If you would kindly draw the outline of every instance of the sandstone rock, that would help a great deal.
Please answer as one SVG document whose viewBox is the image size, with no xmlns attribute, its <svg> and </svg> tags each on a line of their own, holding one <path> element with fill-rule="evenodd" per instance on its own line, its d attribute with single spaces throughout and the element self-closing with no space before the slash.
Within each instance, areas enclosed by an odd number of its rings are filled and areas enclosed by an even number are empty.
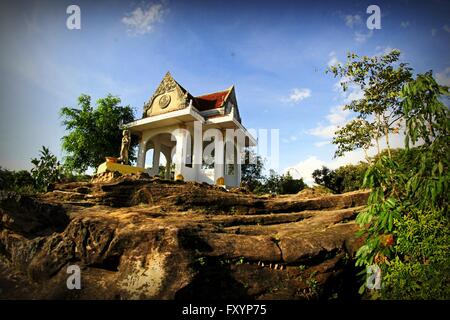
<svg viewBox="0 0 450 320">
<path fill-rule="evenodd" d="M 92 183 L 107 183 L 112 181 L 117 178 L 121 176 L 121 175 L 119 172 L 115 171 L 106 171 L 108 172 L 104 172 L 96 174 L 92 177 L 91 182 Z"/>
<path fill-rule="evenodd" d="M 75 183 L 55 185 L 55 190 L 35 198 L 15 198 L 10 195 L 0 201 L 2 216 L 0 239 L 0 284 L 5 284 L 5 289 L 0 292 L 0 298 L 87 299 L 220 299 L 228 298 L 265 299 L 325 299 L 337 292 L 341 293 L 348 284 L 348 274 L 352 270 L 350 258 L 360 243 L 355 237 L 356 226 L 353 219 L 367 201 L 367 191 L 299 200 L 296 196 L 267 198 L 196 183 L 176 182 L 150 178 L 142 174 L 121 176 L 102 183 Z M 80 265 L 82 278 L 82 290 L 67 290 L 67 265 Z"/>
<path fill-rule="evenodd" d="M 10 230 L 22 235 L 29 237 L 40 235 L 47 235 L 55 231 L 62 231 L 67 225 L 69 221 L 64 209 L 58 205 L 42 202 L 32 197 L 11 192 L 0 191 L 0 230 Z"/>
<path fill-rule="evenodd" d="M 331 190 L 321 186 L 315 186 L 317 187 L 310 188 L 308 187 L 300 191 L 296 194 L 296 198 L 301 199 L 301 198 L 305 199 L 310 198 L 316 198 L 321 196 L 328 195 L 332 194 Z"/>
</svg>

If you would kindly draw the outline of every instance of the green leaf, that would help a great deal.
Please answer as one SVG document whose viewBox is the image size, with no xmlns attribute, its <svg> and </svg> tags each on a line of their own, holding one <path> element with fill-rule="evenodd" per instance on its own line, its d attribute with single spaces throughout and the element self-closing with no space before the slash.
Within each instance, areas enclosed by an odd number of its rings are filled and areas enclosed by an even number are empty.
<svg viewBox="0 0 450 320">
<path fill-rule="evenodd" d="M 358 291 L 358 292 L 360 295 L 364 294 L 364 293 L 366 289 L 366 283 L 363 283 L 360 287 Z"/>
<path fill-rule="evenodd" d="M 442 175 L 444 170 L 443 168 L 443 164 L 440 160 L 438 164 L 439 171 L 439 175 Z"/>
<path fill-rule="evenodd" d="M 396 206 L 396 200 L 394 198 L 390 197 L 384 202 L 387 204 L 387 208 L 395 208 Z"/>
<path fill-rule="evenodd" d="M 393 218 L 392 214 L 389 214 L 388 223 L 388 230 L 391 231 L 392 231 L 393 225 Z"/>
</svg>

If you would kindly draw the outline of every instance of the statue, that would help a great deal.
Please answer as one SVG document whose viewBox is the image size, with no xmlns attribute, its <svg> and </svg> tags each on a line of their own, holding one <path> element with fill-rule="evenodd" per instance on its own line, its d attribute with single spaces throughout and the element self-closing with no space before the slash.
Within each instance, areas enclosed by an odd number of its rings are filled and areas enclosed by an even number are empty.
<svg viewBox="0 0 450 320">
<path fill-rule="evenodd" d="M 118 172 L 121 174 L 135 174 L 139 173 L 144 172 L 144 168 L 128 165 L 129 159 L 129 150 L 131 143 L 131 132 L 128 130 L 123 130 L 122 135 L 120 154 L 118 158 L 109 156 L 105 157 L 106 161 L 100 165 L 97 169 L 97 174 L 101 174 L 108 173 L 105 177 L 106 180 L 102 180 L 103 178 L 97 181 L 107 181 L 110 177 L 111 179 L 115 176 L 109 176 L 114 172 Z"/>
<path fill-rule="evenodd" d="M 119 162 L 126 165 L 127 163 L 128 165 L 128 153 L 131 141 L 130 136 L 130 134 L 129 130 L 123 130 L 122 145 L 121 143 L 120 157 L 116 160 Z"/>
</svg>

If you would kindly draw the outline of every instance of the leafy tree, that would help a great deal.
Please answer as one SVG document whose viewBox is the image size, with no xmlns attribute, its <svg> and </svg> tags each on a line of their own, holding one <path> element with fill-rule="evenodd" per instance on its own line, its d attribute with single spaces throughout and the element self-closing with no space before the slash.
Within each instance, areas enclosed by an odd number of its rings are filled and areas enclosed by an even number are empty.
<svg viewBox="0 0 450 320">
<path fill-rule="evenodd" d="M 254 191 L 258 186 L 260 186 L 264 177 L 263 173 L 264 167 L 264 161 L 261 156 L 258 155 L 252 150 L 248 148 L 245 150 L 243 162 L 241 165 L 241 177 L 242 185 L 246 186 L 250 191 Z"/>
<path fill-rule="evenodd" d="M 282 175 L 278 175 L 275 171 L 271 169 L 268 177 L 264 177 L 263 181 L 255 190 L 256 193 L 286 194 L 294 194 L 304 189 L 306 185 L 302 179 L 295 179 L 291 176 L 289 172 Z"/>
<path fill-rule="evenodd" d="M 90 167 L 95 168 L 104 161 L 105 156 L 111 156 L 118 155 L 121 146 L 122 132 L 119 126 L 123 123 L 133 122 L 134 118 L 132 109 L 128 106 L 121 106 L 121 98 L 109 94 L 105 97 L 97 100 L 95 110 L 91 105 L 91 97 L 82 93 L 78 99 L 79 108 L 63 107 L 60 112 L 65 128 L 69 133 L 62 138 L 62 148 L 67 154 L 64 161 L 65 167 L 72 171 L 81 173 L 85 171 Z M 129 160 L 135 161 L 135 152 L 133 148 L 137 145 L 137 141 L 133 137 L 129 153 Z"/>
<path fill-rule="evenodd" d="M 336 169 L 335 172 L 336 175 L 341 178 L 342 187 L 340 188 L 342 193 L 363 189 L 363 181 L 365 173 L 369 166 L 367 162 L 360 162 L 359 164 L 353 165 L 348 165 L 342 166 Z"/>
<path fill-rule="evenodd" d="M 363 187 L 363 181 L 364 175 L 368 167 L 368 163 L 364 162 L 360 162 L 359 164 L 355 165 L 351 165 L 351 164 L 339 167 L 335 170 L 331 170 L 324 166 L 320 169 L 314 170 L 312 175 L 316 183 L 329 189 L 335 193 L 343 193 L 358 190 Z"/>
<path fill-rule="evenodd" d="M 363 182 L 365 174 L 370 164 L 362 161 L 355 165 L 350 164 L 342 166 L 334 170 L 324 167 L 314 170 L 313 175 L 317 184 L 325 187 L 336 193 L 343 193 L 363 189 Z M 418 149 L 414 147 L 410 149 L 407 156 L 404 149 L 396 148 L 398 149 L 391 149 L 390 151 L 392 159 L 411 166 L 415 164 L 409 160 L 413 157 L 419 156 Z M 380 151 L 380 155 L 376 155 L 373 157 L 368 158 L 370 162 L 375 162 L 383 156 L 388 156 L 388 149 Z"/>
<path fill-rule="evenodd" d="M 356 118 L 350 121 L 343 127 L 338 129 L 332 141 L 338 147 L 335 153 L 335 157 L 343 156 L 344 153 L 355 150 L 360 148 L 364 151 L 366 160 L 370 161 L 367 151 L 372 145 L 373 139 L 379 138 L 374 124 L 365 119 Z"/>
<path fill-rule="evenodd" d="M 382 269 L 382 287 L 380 291 L 370 291 L 369 296 L 373 298 L 402 299 L 450 299 L 450 223 L 448 211 L 450 144 L 450 113 L 442 98 L 449 95 L 449 88 L 438 85 L 430 72 L 412 77 L 411 69 L 405 64 L 397 64 L 400 52 L 395 50 L 386 55 L 370 58 L 349 54 L 346 65 L 333 67 L 329 70 L 336 76 L 344 76 L 343 89 L 347 89 L 349 84 L 359 86 L 364 92 L 364 97 L 344 107 L 357 113 L 357 119 L 337 131 L 333 141 L 338 147 L 336 156 L 358 148 L 368 149 L 374 139 L 377 146 L 377 153 L 364 177 L 363 186 L 371 189 L 367 209 L 358 214 L 357 221 L 365 240 L 356 255 L 356 266 L 366 267 L 376 264 Z M 405 150 L 391 151 L 388 134 L 397 132 L 402 123 L 406 128 Z M 380 150 L 379 139 L 385 136 L 387 147 L 386 153 Z M 410 143 L 421 146 L 410 149 Z M 366 288 L 364 283 L 359 291 L 364 292 Z M 367 275 L 364 269 L 361 274 Z"/>
<path fill-rule="evenodd" d="M 343 189 L 343 179 L 341 176 L 337 175 L 335 171 L 331 170 L 325 166 L 321 166 L 323 167 L 321 169 L 317 169 L 313 171 L 312 176 L 317 184 L 324 186 L 331 190 L 335 193 L 342 193 Z"/>
<path fill-rule="evenodd" d="M 295 194 L 302 190 L 306 187 L 306 185 L 303 180 L 304 179 L 295 179 L 291 176 L 289 172 L 285 174 L 280 176 L 279 186 L 278 191 L 279 194 Z"/>
<path fill-rule="evenodd" d="M 85 174 L 78 174 L 73 172 L 69 170 L 63 166 L 63 169 L 61 181 L 62 183 L 79 182 L 89 182 L 92 178 L 92 176 Z"/>
<path fill-rule="evenodd" d="M 31 186 L 35 183 L 34 182 L 33 178 L 29 171 L 25 170 L 14 171 L 14 177 L 13 181 L 14 185 L 20 187 L 27 186 Z"/>
<path fill-rule="evenodd" d="M 0 167 L 0 189 L 3 190 L 11 190 L 11 189 L 14 184 L 14 172 Z"/>
<path fill-rule="evenodd" d="M 357 251 L 357 266 L 366 266 L 377 264 L 382 270 L 382 291 L 370 293 L 372 297 L 392 299 L 450 299 L 450 238 L 449 191 L 450 175 L 448 171 L 450 163 L 450 115 L 448 107 L 442 103 L 441 95 L 449 95 L 448 87 L 439 86 L 434 79 L 431 72 L 419 75 L 403 86 L 400 92 L 401 101 L 399 113 L 406 124 L 405 149 L 399 157 L 394 157 L 390 154 L 380 155 L 366 173 L 363 185 L 372 189 L 368 202 L 368 208 L 357 216 L 357 221 L 365 238 L 365 244 Z M 416 144 L 421 141 L 423 145 L 410 150 L 410 143 Z M 363 284 L 361 292 L 366 288 Z"/>
<path fill-rule="evenodd" d="M 31 162 L 34 166 L 31 170 L 31 174 L 34 180 L 35 186 L 38 191 L 47 191 L 49 185 L 60 180 L 62 175 L 62 168 L 59 162 L 55 156 L 44 146 L 42 146 L 42 150 L 40 152 L 40 157 L 32 159 Z"/>
<path fill-rule="evenodd" d="M 29 171 L 25 171 L 27 170 L 11 171 L 0 167 L 0 190 L 10 190 L 19 192 L 32 193 L 34 192 L 34 180 Z"/>
<path fill-rule="evenodd" d="M 344 65 L 338 64 L 327 69 L 335 76 L 344 79 L 340 82 L 344 92 L 351 86 L 362 89 L 364 93 L 363 99 L 354 100 L 343 107 L 357 113 L 357 118 L 338 130 L 332 142 L 338 146 L 335 156 L 341 156 L 346 152 L 361 148 L 366 152 L 375 140 L 378 152 L 380 152 L 380 139 L 385 136 L 388 152 L 390 152 L 389 134 L 398 132 L 400 120 L 403 116 L 401 89 L 412 77 L 411 68 L 405 63 L 398 63 L 400 50 L 393 50 L 389 53 L 384 55 L 371 57 L 363 56 L 361 57 L 353 53 L 348 54 L 347 61 Z"/>
<path fill-rule="evenodd" d="M 280 177 L 273 169 L 269 169 L 269 174 L 266 178 L 265 176 L 262 183 L 255 191 L 258 193 L 266 193 L 277 194 L 279 193 Z"/>
</svg>

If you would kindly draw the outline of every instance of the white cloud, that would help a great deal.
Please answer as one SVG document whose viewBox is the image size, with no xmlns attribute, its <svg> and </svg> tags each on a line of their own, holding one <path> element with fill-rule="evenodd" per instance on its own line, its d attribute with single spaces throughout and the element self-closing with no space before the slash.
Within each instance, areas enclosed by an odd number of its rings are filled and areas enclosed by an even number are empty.
<svg viewBox="0 0 450 320">
<path fill-rule="evenodd" d="M 356 164 L 360 162 L 365 160 L 364 152 L 360 150 L 350 152 L 346 153 L 343 157 L 336 158 L 328 161 L 323 160 L 314 155 L 310 155 L 304 160 L 294 165 L 288 167 L 282 172 L 286 173 L 289 172 L 293 178 L 298 179 L 303 178 L 304 182 L 311 186 L 315 184 L 312 174 L 314 170 L 319 169 L 323 166 L 325 166 L 333 170 L 341 166 L 349 164 Z"/>
<path fill-rule="evenodd" d="M 434 37 L 437 33 L 437 29 L 433 28 L 432 30 L 431 28 L 431 35 Z"/>
<path fill-rule="evenodd" d="M 289 172 L 293 178 L 298 179 L 303 177 L 304 182 L 311 185 L 315 182 L 312 176 L 313 171 L 327 164 L 325 162 L 319 159 L 315 156 L 309 156 L 308 158 L 300 162 L 293 166 L 291 166 L 285 169 L 285 173 Z"/>
<path fill-rule="evenodd" d="M 352 83 L 348 83 L 347 86 L 348 86 L 346 91 L 343 90 L 341 83 L 344 83 L 349 81 L 349 79 L 344 77 L 337 81 L 334 85 L 334 91 L 340 92 L 340 96 L 342 100 L 343 104 L 348 104 L 352 102 L 354 100 L 358 100 L 363 98 L 364 97 L 364 93 L 360 86 L 357 85 Z"/>
<path fill-rule="evenodd" d="M 342 94 L 343 90 L 341 84 L 342 83 L 349 82 L 350 78 L 351 77 L 344 76 L 346 77 L 343 77 L 336 82 L 333 86 L 333 90 L 339 92 L 341 92 Z"/>
<path fill-rule="evenodd" d="M 359 15 L 345 15 L 344 18 L 346 26 L 352 28 L 355 26 L 360 25 L 362 22 L 361 16 Z"/>
<path fill-rule="evenodd" d="M 129 33 L 133 35 L 142 35 L 151 32 L 153 29 L 155 24 L 163 21 L 163 16 L 166 14 L 167 10 L 162 3 L 156 3 L 150 5 L 146 8 L 137 7 L 135 10 L 121 19 L 122 23 L 126 26 Z"/>
<path fill-rule="evenodd" d="M 282 141 L 284 143 L 291 143 L 297 141 L 299 137 L 298 135 L 292 135 L 286 138 L 283 138 Z"/>
<path fill-rule="evenodd" d="M 443 30 L 447 32 L 448 33 L 450 33 L 450 27 L 448 25 L 444 25 L 443 28 Z"/>
<path fill-rule="evenodd" d="M 330 141 L 320 141 L 313 144 L 315 145 L 315 146 L 320 148 L 321 147 L 325 146 L 326 145 L 330 144 Z"/>
<path fill-rule="evenodd" d="M 309 155 L 306 159 L 284 169 L 283 173 L 289 172 L 295 179 L 302 178 L 309 185 L 314 185 L 314 180 L 312 177 L 312 172 L 317 169 L 320 169 L 323 165 L 331 169 L 336 169 L 341 166 L 349 164 L 356 164 L 361 161 L 365 161 L 365 155 L 363 150 L 359 149 L 344 154 L 344 156 L 328 160 L 319 159 L 316 155 Z M 393 134 L 389 135 L 391 148 L 404 148 L 404 130 L 401 129 L 399 134 Z M 374 146 L 368 149 L 367 154 L 371 157 L 377 154 L 377 148 Z M 384 138 L 380 140 L 380 147 L 382 150 L 386 148 L 386 143 Z M 325 146 L 325 141 L 316 143 Z"/>
<path fill-rule="evenodd" d="M 410 22 L 408 21 L 402 21 L 401 23 L 401 27 L 406 28 L 408 28 L 410 26 Z"/>
<path fill-rule="evenodd" d="M 344 103 L 347 104 L 355 100 L 359 100 L 363 98 L 364 96 L 364 92 L 359 86 L 355 85 L 350 85 L 347 91 L 342 94 L 345 96 Z"/>
<path fill-rule="evenodd" d="M 343 106 L 338 106 L 330 109 L 330 112 L 326 117 L 330 124 L 339 125 L 343 124 L 347 121 L 349 114 L 350 116 L 350 112 L 349 110 L 345 110 L 344 111 Z"/>
<path fill-rule="evenodd" d="M 344 92 L 341 86 L 341 82 L 346 82 L 349 78 L 342 78 L 334 84 L 334 90 L 340 92 L 340 101 L 341 99 L 343 104 L 330 108 L 329 112 L 325 117 L 326 123 L 320 122 L 313 128 L 306 132 L 310 135 L 324 139 L 328 139 L 325 141 L 320 141 L 315 143 L 315 147 L 321 147 L 329 143 L 331 139 L 339 128 L 344 126 L 349 121 L 353 118 L 351 110 L 344 110 L 344 106 L 350 103 L 354 100 L 358 100 L 364 98 L 364 91 L 358 86 L 354 84 L 349 84 L 347 90 Z"/>
<path fill-rule="evenodd" d="M 352 113 L 348 110 L 344 110 L 343 105 L 331 108 L 329 113 L 326 117 L 328 123 L 324 126 L 321 122 L 314 128 L 307 131 L 308 134 L 319 137 L 327 139 L 331 139 L 334 135 L 336 130 L 340 127 L 344 125 L 349 121 L 349 117 Z M 317 146 L 322 146 L 326 143 L 322 141 Z"/>
<path fill-rule="evenodd" d="M 346 26 L 352 29 L 359 30 L 354 32 L 354 40 L 359 43 L 363 43 L 373 35 L 373 30 L 369 30 L 366 34 L 362 31 L 366 29 L 363 26 L 363 21 L 361 16 L 357 14 L 353 15 L 349 14 L 347 15 L 341 15 L 341 18 L 343 18 Z"/>
<path fill-rule="evenodd" d="M 340 63 L 340 62 L 337 57 L 335 52 L 333 50 L 329 55 L 329 59 L 327 63 L 328 67 L 334 66 L 335 65 L 339 63 Z"/>
<path fill-rule="evenodd" d="M 354 34 L 354 40 L 359 43 L 363 43 L 367 41 L 367 39 L 371 38 L 373 34 L 373 32 L 371 29 L 369 32 L 365 33 L 356 31 Z"/>
<path fill-rule="evenodd" d="M 311 135 L 323 138 L 331 138 L 333 137 L 335 132 L 338 128 L 337 125 L 327 125 L 319 124 L 314 128 L 309 130 L 308 133 Z"/>
<path fill-rule="evenodd" d="M 445 86 L 449 86 L 450 88 L 450 67 L 447 67 L 446 69 L 441 72 L 436 73 L 436 75 L 435 76 L 438 83 Z"/>
<path fill-rule="evenodd" d="M 375 54 L 376 55 L 388 54 L 389 53 L 393 50 L 395 49 L 390 46 L 377 46 L 375 50 L 376 51 Z"/>
<path fill-rule="evenodd" d="M 301 101 L 311 96 L 311 90 L 307 88 L 296 88 L 292 89 L 291 93 L 288 98 L 281 99 L 285 102 L 299 103 Z"/>
</svg>

